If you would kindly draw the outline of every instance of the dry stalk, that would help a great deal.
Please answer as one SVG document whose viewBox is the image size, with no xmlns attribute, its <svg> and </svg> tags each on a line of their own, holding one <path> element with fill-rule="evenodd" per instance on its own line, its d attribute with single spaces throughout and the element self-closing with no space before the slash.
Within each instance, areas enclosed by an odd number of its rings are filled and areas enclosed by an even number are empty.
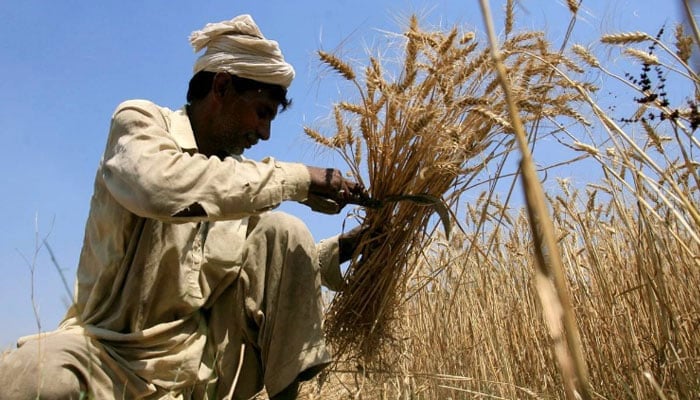
<svg viewBox="0 0 700 400">
<path fill-rule="evenodd" d="M 341 74 L 360 90 L 359 100 L 344 99 L 334 108 L 335 134 L 324 140 L 315 129 L 308 128 L 306 133 L 322 146 L 334 147 L 382 207 L 366 209 L 361 224 L 367 228 L 346 275 L 347 287 L 335 296 L 328 309 L 326 324 L 327 335 L 339 358 L 356 358 L 366 367 L 381 363 L 385 348 L 396 345 L 397 310 L 412 294 L 410 290 L 418 262 L 436 229 L 433 205 L 412 201 L 386 201 L 397 198 L 443 198 L 447 207 L 454 207 L 470 181 L 486 169 L 490 161 L 499 159 L 509 152 L 513 127 L 506 117 L 508 106 L 501 90 L 490 90 L 498 84 L 488 48 L 479 49 L 473 33 L 460 34 L 457 28 L 444 32 L 425 32 L 420 29 L 417 19 L 413 17 L 405 34 L 406 45 L 399 73 L 376 57 L 370 57 L 362 82 L 348 72 L 350 66 L 335 56 L 319 52 L 323 61 Z M 541 32 L 518 32 L 502 43 L 520 102 L 532 104 L 531 110 L 546 110 L 549 116 L 576 116 L 575 108 L 563 103 L 579 101 L 570 85 L 552 74 L 543 59 L 576 69 L 574 63 L 551 51 Z M 527 55 L 534 50 L 538 52 L 538 59 Z"/>
<path fill-rule="evenodd" d="M 538 289 L 550 331 L 555 342 L 555 348 L 569 398 L 574 399 L 577 394 L 586 399 L 590 399 L 588 373 L 582 349 L 581 342 L 565 277 L 564 270 L 558 248 L 554 237 L 552 224 L 544 200 L 544 194 L 535 170 L 519 111 L 514 98 L 497 43 L 489 6 L 485 0 L 480 1 L 482 12 L 490 40 L 492 56 L 501 85 L 505 95 L 511 120 L 522 156 L 521 167 L 527 204 L 538 263 Z M 555 291 L 548 289 L 545 282 L 553 282 Z M 562 336 L 566 337 L 565 343 Z"/>
<path fill-rule="evenodd" d="M 684 11 L 686 16 L 686 20 L 692 28 L 694 37 L 696 44 L 700 49 L 700 30 L 698 27 L 692 8 L 690 4 L 690 0 L 682 0 L 683 6 Z"/>
</svg>

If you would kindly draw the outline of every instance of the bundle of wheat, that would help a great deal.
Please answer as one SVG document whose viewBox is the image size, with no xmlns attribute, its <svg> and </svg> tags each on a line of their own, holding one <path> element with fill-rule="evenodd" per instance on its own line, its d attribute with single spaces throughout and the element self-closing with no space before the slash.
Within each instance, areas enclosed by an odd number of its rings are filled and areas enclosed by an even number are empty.
<svg viewBox="0 0 700 400">
<path fill-rule="evenodd" d="M 446 219 L 446 212 L 479 174 L 494 160 L 502 160 L 514 145 L 505 104 L 492 64 L 488 47 L 480 49 L 473 32 L 461 34 L 456 27 L 447 32 L 420 30 L 417 17 L 413 16 L 405 35 L 405 52 L 397 79 L 391 79 L 393 71 L 375 57 L 370 57 L 361 83 L 350 65 L 334 55 L 319 50 L 321 60 L 353 84 L 359 91 L 359 100 L 338 102 L 334 107 L 335 135 L 326 137 L 312 127 L 305 127 L 306 134 L 320 144 L 337 150 L 346 162 L 355 178 L 362 182 L 365 175 L 372 202 L 367 205 L 362 221 L 365 231 L 346 275 L 347 287 L 334 297 L 327 313 L 326 328 L 329 340 L 339 355 L 358 357 L 364 362 L 377 361 L 383 345 L 391 342 L 395 310 L 407 295 L 408 282 L 427 239 L 437 226 L 433 217 L 435 210 L 442 210 L 441 219 Z M 579 99 L 570 82 L 551 74 L 552 66 L 577 71 L 575 63 L 552 51 L 540 32 L 526 32 L 506 38 L 501 47 L 525 122 L 556 116 L 568 116 L 584 121 L 570 104 Z"/>
</svg>

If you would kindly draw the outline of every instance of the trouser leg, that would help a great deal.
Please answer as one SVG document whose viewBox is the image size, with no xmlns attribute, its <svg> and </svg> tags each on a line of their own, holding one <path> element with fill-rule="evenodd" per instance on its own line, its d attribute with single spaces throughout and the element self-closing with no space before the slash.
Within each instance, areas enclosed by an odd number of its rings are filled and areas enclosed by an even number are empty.
<svg viewBox="0 0 700 400">
<path fill-rule="evenodd" d="M 0 362 L 0 400 L 53 399 L 78 399 L 85 390 L 85 383 L 78 372 L 72 366 L 74 361 L 72 355 L 65 350 L 66 339 L 61 336 L 50 333 L 36 339 L 30 340 L 6 355 Z"/>
<path fill-rule="evenodd" d="M 108 354 L 104 347 L 78 329 L 61 329 L 35 336 L 23 340 L 20 346 L 0 359 L 0 400 L 57 399 L 142 399 L 155 392 L 153 387 L 135 377 Z"/>
<path fill-rule="evenodd" d="M 320 370 L 322 366 L 330 362 L 330 356 L 325 347 L 322 325 L 321 290 L 316 245 L 307 227 L 298 218 L 282 213 L 265 213 L 259 218 L 251 218 L 240 275 L 229 291 L 223 294 L 212 308 L 210 323 L 213 339 L 218 342 L 227 341 L 227 350 L 220 352 L 218 365 L 225 366 L 219 373 L 219 396 L 228 389 L 226 385 L 233 380 L 239 360 L 240 341 L 244 343 L 247 352 L 253 352 L 244 356 L 244 368 L 240 374 L 238 384 L 251 390 L 263 383 L 268 393 L 273 396 L 292 383 L 302 371 Z"/>
</svg>

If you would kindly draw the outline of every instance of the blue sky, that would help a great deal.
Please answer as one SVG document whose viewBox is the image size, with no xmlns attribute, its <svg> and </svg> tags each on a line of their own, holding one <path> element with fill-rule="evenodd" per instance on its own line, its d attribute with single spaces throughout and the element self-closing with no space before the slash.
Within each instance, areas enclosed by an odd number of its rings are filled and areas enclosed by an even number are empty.
<svg viewBox="0 0 700 400">
<path fill-rule="evenodd" d="M 424 25 L 451 27 L 454 23 L 478 32 L 477 38 L 485 40 L 478 1 L 326 0 L 300 1 L 139 1 L 0 1 L 0 134 L 6 150 L 0 160 L 4 228 L 0 232 L 0 349 L 9 347 L 20 336 L 37 332 L 37 320 L 32 309 L 32 296 L 38 312 L 42 330 L 53 330 L 62 317 L 69 299 L 58 273 L 43 247 L 35 256 L 36 236 L 47 238 L 72 289 L 97 164 L 103 150 L 111 114 L 117 104 L 129 98 L 144 98 L 174 109 L 182 106 L 195 55 L 186 38 L 209 22 L 217 22 L 244 13 L 252 14 L 265 36 L 278 41 L 287 60 L 295 66 L 297 76 L 290 89 L 294 104 L 273 123 L 273 137 L 245 155 L 254 159 L 270 155 L 286 161 L 297 161 L 313 165 L 343 167 L 341 160 L 320 152 L 303 136 L 302 127 L 327 116 L 331 101 L 343 98 L 315 56 L 315 50 L 322 49 L 364 61 L 365 49 L 373 48 L 390 32 L 400 32 L 408 14 L 417 13 Z M 662 24 L 679 20 L 678 2 L 636 1 L 584 1 L 576 41 L 587 45 L 603 32 L 645 30 L 654 34 Z M 547 31 L 555 45 L 562 37 L 570 18 L 564 1 L 523 1 L 517 10 L 519 27 Z M 291 205 L 282 207 L 306 220 L 317 239 L 335 234 L 342 228 L 343 216 L 313 215 L 300 206 Z M 500 11 L 504 2 L 491 1 L 497 27 L 502 27 Z M 29 266 L 34 265 L 33 284 Z"/>
</svg>

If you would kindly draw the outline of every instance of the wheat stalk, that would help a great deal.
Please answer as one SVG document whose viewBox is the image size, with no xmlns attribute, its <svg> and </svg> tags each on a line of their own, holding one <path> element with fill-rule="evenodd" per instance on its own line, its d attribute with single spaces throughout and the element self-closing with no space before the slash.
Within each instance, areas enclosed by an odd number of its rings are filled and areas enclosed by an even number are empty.
<svg viewBox="0 0 700 400">
<path fill-rule="evenodd" d="M 497 74 L 502 85 L 511 120 L 522 157 L 521 166 L 528 211 L 538 263 L 537 284 L 545 317 L 555 344 L 554 349 L 557 355 L 569 398 L 574 399 L 577 392 L 585 399 L 590 399 L 590 393 L 587 368 L 582 354 L 581 341 L 573 310 L 560 255 L 553 233 L 553 227 L 544 200 L 544 195 L 536 174 L 520 116 L 498 47 L 488 4 L 485 0 L 480 2 L 491 45 L 491 50 Z"/>
<path fill-rule="evenodd" d="M 437 206 L 442 198 L 446 207 L 454 207 L 472 179 L 487 168 L 488 163 L 474 160 L 493 160 L 509 151 L 507 146 L 513 128 L 506 118 L 507 106 L 501 90 L 491 90 L 497 83 L 488 48 L 480 49 L 473 32 L 461 34 L 456 27 L 445 32 L 421 30 L 416 17 L 412 17 L 403 36 L 406 43 L 396 78 L 378 57 L 370 57 L 361 82 L 352 81 L 360 92 L 357 99 L 343 99 L 333 108 L 336 134 L 330 136 L 333 140 L 318 138 L 315 128 L 306 133 L 321 145 L 335 148 L 349 164 L 352 171 L 362 172 L 370 194 L 382 207 L 365 209 L 360 222 L 366 229 L 346 275 L 348 286 L 334 297 L 328 309 L 326 321 L 327 336 L 340 359 L 357 358 L 365 365 L 381 363 L 384 346 L 395 347 L 394 334 L 400 305 L 410 296 L 410 285 L 417 263 L 428 243 L 430 234 L 437 229 L 433 215 L 440 209 L 442 221 L 450 211 Z M 572 87 L 552 74 L 541 58 L 573 70 L 580 69 L 572 61 L 551 52 L 542 32 L 519 32 L 511 35 L 502 45 L 520 102 L 530 104 L 534 113 L 543 110 L 551 117 L 568 115 L 583 119 L 566 103 L 580 101 Z M 349 65 L 331 54 L 319 53 L 322 60 L 347 79 Z M 538 51 L 540 58 L 530 57 L 529 51 Z M 353 141 L 344 142 L 341 138 L 353 136 Z"/>
</svg>

